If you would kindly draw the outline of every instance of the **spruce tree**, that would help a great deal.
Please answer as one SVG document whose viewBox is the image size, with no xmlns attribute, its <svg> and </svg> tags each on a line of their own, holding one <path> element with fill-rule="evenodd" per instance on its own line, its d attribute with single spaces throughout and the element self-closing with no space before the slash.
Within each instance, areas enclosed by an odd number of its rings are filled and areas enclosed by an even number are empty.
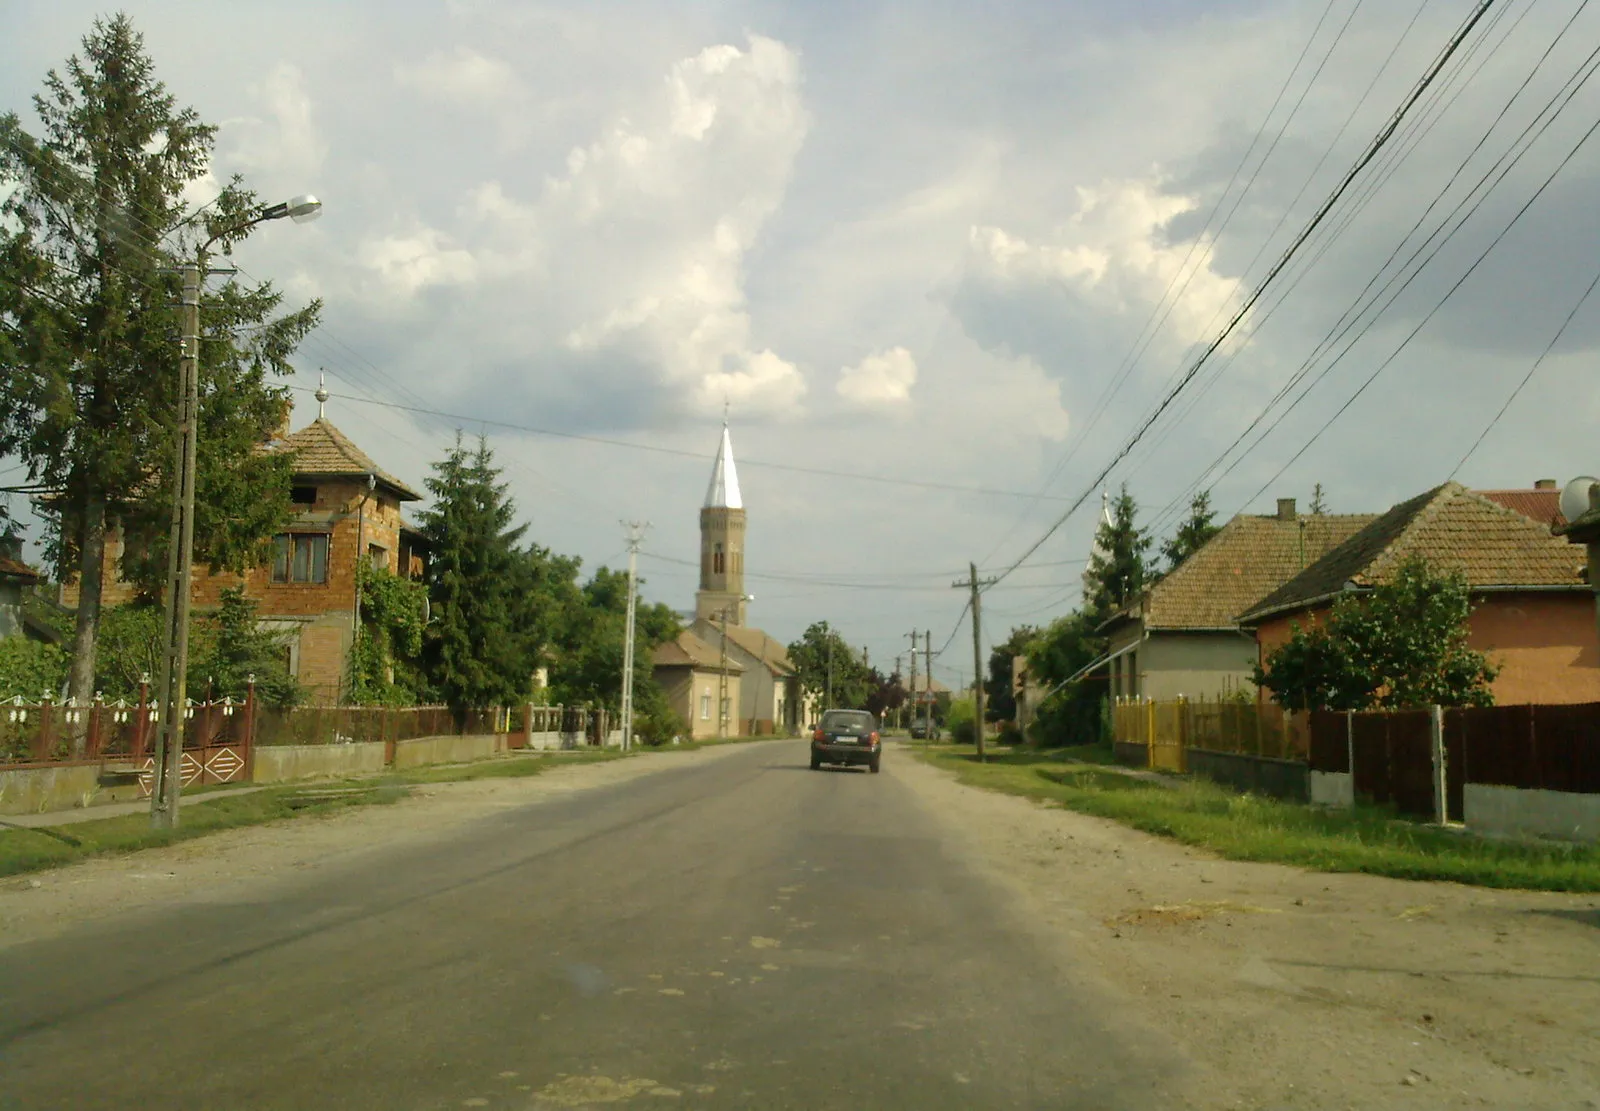
<svg viewBox="0 0 1600 1111">
<path fill-rule="evenodd" d="M 1189 515 L 1171 538 L 1162 544 L 1162 554 L 1167 561 L 1168 574 L 1177 568 L 1182 562 L 1212 539 L 1221 529 L 1214 522 L 1215 512 L 1210 505 L 1209 491 L 1200 491 L 1191 502 Z"/>
<path fill-rule="evenodd" d="M 97 22 L 62 74 L 51 70 L 33 103 L 40 133 L 30 134 L 15 113 L 0 116 L 0 177 L 14 186 L 0 204 L 0 454 L 14 454 L 27 466 L 29 482 L 50 488 L 47 547 L 60 577 L 78 579 L 80 599 L 73 639 L 69 694 L 81 702 L 93 697 L 106 531 L 119 525 L 129 537 L 122 571 L 149 593 L 158 593 L 174 475 L 177 396 L 178 278 L 172 271 L 189 238 L 218 228 L 197 229 L 182 211 L 184 188 L 209 172 L 215 131 L 165 89 L 130 19 L 121 15 Z M 288 401 L 268 377 L 289 372 L 288 357 L 316 319 L 317 306 L 275 318 L 279 293 L 231 283 L 204 299 L 195 557 L 216 567 L 240 569 L 260 559 L 267 539 L 289 519 L 289 460 L 254 450 L 271 435 Z M 236 178 L 211 210 L 213 220 L 235 220 L 259 206 Z M 243 236 L 225 238 L 224 250 Z"/>
<path fill-rule="evenodd" d="M 418 518 L 431 550 L 427 576 L 432 614 L 422 656 L 429 684 L 462 721 L 468 710 L 506 705 L 522 700 L 528 690 L 535 661 L 518 620 L 521 608 L 517 594 L 519 552 L 516 546 L 527 526 L 514 526 L 515 511 L 486 440 L 480 438 L 477 448 L 469 452 L 458 435 L 455 444 L 425 482 L 434 502 Z"/>
<path fill-rule="evenodd" d="M 1096 533 L 1095 550 L 1087 572 L 1090 590 L 1085 602 L 1088 613 L 1096 624 L 1140 596 L 1150 571 L 1145 558 L 1153 540 L 1137 524 L 1137 504 L 1125 483 L 1112 503 L 1112 521 L 1101 523 Z"/>
</svg>

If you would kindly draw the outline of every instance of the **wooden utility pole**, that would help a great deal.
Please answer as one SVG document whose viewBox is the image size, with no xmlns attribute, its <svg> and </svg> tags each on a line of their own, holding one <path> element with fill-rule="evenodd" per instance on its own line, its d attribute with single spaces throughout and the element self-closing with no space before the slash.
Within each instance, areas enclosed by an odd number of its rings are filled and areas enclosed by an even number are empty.
<svg viewBox="0 0 1600 1111">
<path fill-rule="evenodd" d="M 981 628 L 981 588 L 998 582 L 997 578 L 979 579 L 975 563 L 969 563 L 969 579 L 954 582 L 951 587 L 970 589 L 970 604 L 973 634 L 975 730 L 977 752 L 980 762 L 986 761 L 985 738 Z"/>
</svg>

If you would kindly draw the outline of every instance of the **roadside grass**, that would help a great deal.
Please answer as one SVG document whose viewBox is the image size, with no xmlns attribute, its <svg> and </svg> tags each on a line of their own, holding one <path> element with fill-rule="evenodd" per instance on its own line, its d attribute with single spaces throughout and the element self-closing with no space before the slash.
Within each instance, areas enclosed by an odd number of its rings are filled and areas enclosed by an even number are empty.
<svg viewBox="0 0 1600 1111">
<path fill-rule="evenodd" d="M 537 775 L 555 766 L 594 763 L 623 758 L 615 751 L 580 751 L 508 756 L 466 764 L 423 767 L 355 779 L 303 781 L 183 807 L 178 831 L 152 830 L 147 812 L 49 827 L 0 829 L 0 877 L 56 867 L 95 855 L 125 853 L 177 843 L 221 831 L 306 816 L 324 816 L 356 806 L 392 803 L 408 795 L 412 786 L 495 778 L 519 778 Z"/>
<path fill-rule="evenodd" d="M 51 868 L 92 856 L 128 852 L 177 843 L 229 829 L 258 825 L 295 817 L 325 815 L 356 806 L 393 803 L 410 792 L 404 786 L 344 781 L 277 787 L 221 798 L 181 809 L 180 827 L 175 831 L 151 829 L 149 813 L 138 813 L 62 826 L 0 830 L 0 877 Z"/>
<path fill-rule="evenodd" d="M 555 766 L 596 763 L 625 758 L 625 754 L 616 750 L 581 749 L 541 752 L 524 750 L 470 763 L 426 766 L 385 773 L 360 782 L 384 784 L 433 784 L 495 778 L 521 778 L 537 775 Z"/>
<path fill-rule="evenodd" d="M 971 746 L 927 752 L 925 761 L 955 773 L 961 782 L 1051 803 L 1214 852 L 1227 859 L 1285 864 L 1325 872 L 1359 872 L 1401 879 L 1447 881 L 1487 887 L 1576 892 L 1600 892 L 1600 848 L 1547 842 L 1490 840 L 1403 820 L 1384 810 L 1368 807 L 1335 811 L 1233 792 L 1202 779 L 1175 779 L 1169 784 L 1066 763 L 1061 750 L 994 755 L 980 765 Z"/>
</svg>

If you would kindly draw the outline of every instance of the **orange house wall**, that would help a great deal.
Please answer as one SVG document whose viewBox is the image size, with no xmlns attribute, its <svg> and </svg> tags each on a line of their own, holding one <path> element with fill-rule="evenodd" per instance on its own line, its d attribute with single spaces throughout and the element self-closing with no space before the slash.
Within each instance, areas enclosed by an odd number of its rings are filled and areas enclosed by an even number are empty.
<svg viewBox="0 0 1600 1111">
<path fill-rule="evenodd" d="M 1586 591 L 1484 594 L 1476 597 L 1469 622 L 1468 645 L 1486 654 L 1501 671 L 1491 686 L 1497 705 L 1539 704 L 1567 704 L 1600 701 L 1600 634 L 1596 630 L 1594 594 Z M 1291 637 L 1294 624 L 1308 629 L 1319 625 L 1328 611 L 1324 608 L 1271 618 L 1257 628 L 1258 659 L 1262 662 Z"/>
</svg>

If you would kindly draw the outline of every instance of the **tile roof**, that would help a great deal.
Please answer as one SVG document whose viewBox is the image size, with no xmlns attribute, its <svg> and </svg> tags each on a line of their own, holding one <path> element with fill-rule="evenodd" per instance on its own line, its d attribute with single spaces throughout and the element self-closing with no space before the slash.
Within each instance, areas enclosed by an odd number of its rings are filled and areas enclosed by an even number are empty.
<svg viewBox="0 0 1600 1111">
<path fill-rule="evenodd" d="M 652 660 L 654 667 L 688 666 L 702 670 L 722 671 L 722 660 L 719 648 L 709 644 L 693 633 L 686 630 L 673 640 L 660 643 L 654 650 Z M 730 658 L 726 662 L 726 670 L 730 673 L 740 673 L 745 669 L 737 661 Z"/>
<path fill-rule="evenodd" d="M 0 577 L 11 579 L 19 579 L 29 583 L 36 583 L 42 580 L 41 575 L 22 563 L 4 556 L 0 556 Z"/>
<path fill-rule="evenodd" d="M 422 496 L 402 481 L 381 468 L 326 418 L 320 417 L 310 424 L 277 442 L 274 449 L 293 451 L 298 474 L 322 476 L 364 476 L 371 474 L 397 494 L 401 500 L 420 501 Z"/>
<path fill-rule="evenodd" d="M 1548 525 L 1450 481 L 1396 505 L 1253 606 L 1243 619 L 1257 619 L 1273 613 L 1303 608 L 1351 588 L 1371 587 L 1386 580 L 1409 556 L 1420 555 L 1438 570 L 1463 572 L 1474 589 L 1514 589 L 1518 587 L 1585 587 L 1581 576 L 1582 552 L 1551 533 Z"/>
<path fill-rule="evenodd" d="M 1555 489 L 1522 489 L 1480 490 L 1474 492 L 1498 504 L 1521 513 L 1542 524 L 1549 525 L 1565 524 L 1565 519 L 1559 508 L 1561 490 Z"/>
<path fill-rule="evenodd" d="M 1326 552 L 1348 539 L 1375 518 L 1374 514 L 1304 515 L 1291 518 L 1242 514 L 1233 518 L 1205 545 L 1147 591 L 1142 604 L 1144 626 L 1147 630 L 1224 629 L 1236 627 L 1236 615 L 1320 559 Z M 1135 616 L 1131 607 L 1122 618 Z"/>
<path fill-rule="evenodd" d="M 781 677 L 795 674 L 796 670 L 784 645 L 757 628 L 731 624 L 727 626 L 727 637 L 745 651 L 758 658 L 773 674 Z M 708 619 L 703 624 L 710 631 L 713 638 L 720 635 L 721 626 L 715 621 Z"/>
</svg>

